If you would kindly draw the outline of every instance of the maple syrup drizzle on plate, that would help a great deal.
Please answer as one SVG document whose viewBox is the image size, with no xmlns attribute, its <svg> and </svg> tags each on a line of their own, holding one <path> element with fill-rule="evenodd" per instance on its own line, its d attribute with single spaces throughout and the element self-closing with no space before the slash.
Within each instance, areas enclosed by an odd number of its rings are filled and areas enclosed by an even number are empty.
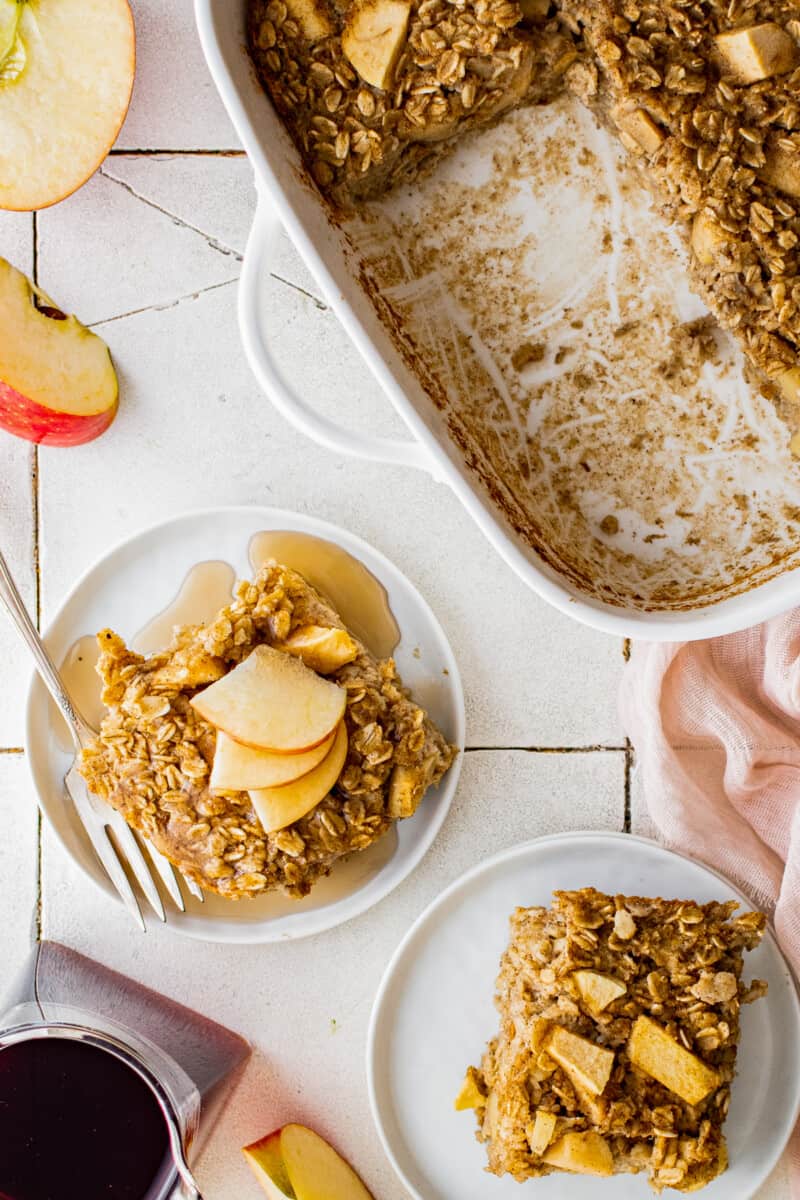
<svg viewBox="0 0 800 1200">
<path fill-rule="evenodd" d="M 249 544 L 249 559 L 255 574 L 267 560 L 272 559 L 297 571 L 333 605 L 346 627 L 380 659 L 390 657 L 400 641 L 400 631 L 390 607 L 386 590 L 376 577 L 355 557 L 334 543 L 312 535 L 293 531 L 273 530 L 256 533 Z"/>
<path fill-rule="evenodd" d="M 175 598 L 134 636 L 130 644 L 135 652 L 144 655 L 151 655 L 169 646 L 175 626 L 203 624 L 212 620 L 220 610 L 231 602 L 236 576 L 233 566 L 223 561 L 200 562 L 189 570 Z"/>
<path fill-rule="evenodd" d="M 202 623 L 210 620 L 231 600 L 235 581 L 235 571 L 231 565 L 222 561 L 200 562 L 189 570 L 173 600 L 135 635 L 130 647 L 138 653 L 148 655 L 164 649 L 169 644 L 175 626 Z M 101 700 L 102 683 L 96 671 L 100 651 L 94 635 L 85 635 L 77 640 L 69 649 L 59 669 L 66 688 L 77 710 L 94 729 L 98 729 L 107 711 Z M 63 720 L 53 704 L 54 724 L 58 745 L 66 751 L 72 749 L 72 742 Z"/>
<path fill-rule="evenodd" d="M 100 652 L 95 635 L 89 634 L 81 637 L 70 647 L 59 668 L 59 672 L 75 708 L 93 729 L 98 729 L 107 711 L 101 699 L 102 683 L 96 672 L 96 666 Z M 59 747 L 66 752 L 74 751 L 73 742 L 65 722 L 53 700 L 48 696 L 55 739 Z"/>
</svg>

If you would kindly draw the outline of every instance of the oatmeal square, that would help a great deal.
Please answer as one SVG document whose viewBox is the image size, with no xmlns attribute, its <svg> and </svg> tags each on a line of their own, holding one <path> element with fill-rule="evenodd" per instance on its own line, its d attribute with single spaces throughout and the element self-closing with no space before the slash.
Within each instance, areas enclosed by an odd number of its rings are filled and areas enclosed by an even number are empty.
<svg viewBox="0 0 800 1200">
<path fill-rule="evenodd" d="M 331 605 L 296 572 L 272 562 L 251 582 L 239 582 L 233 602 L 207 624 L 178 628 L 167 650 L 147 657 L 134 653 L 111 629 L 100 632 L 98 670 L 104 683 L 102 698 L 109 711 L 96 741 L 83 752 L 81 769 L 90 789 L 121 812 L 127 822 L 200 886 L 234 899 L 277 889 L 299 898 L 343 856 L 370 846 L 398 820 L 414 815 L 428 788 L 437 784 L 457 753 L 402 684 L 392 659 L 379 660 L 347 630 Z M 200 691 L 228 676 L 260 647 L 304 655 L 310 667 L 319 666 L 319 633 L 342 630 L 347 637 L 333 639 L 337 655 L 345 641 L 347 661 L 324 672 L 344 693 L 344 727 L 347 743 L 346 759 L 332 789 L 302 817 L 281 828 L 264 829 L 251 791 L 213 787 L 211 777 L 219 734 L 191 702 Z"/>
<path fill-rule="evenodd" d="M 689 1191 L 703 1186 L 726 1169 L 727 1155 L 723 1130 L 735 1068 L 741 1006 L 765 994 L 765 983 L 742 983 L 743 953 L 759 945 L 767 920 L 759 911 L 735 916 L 736 902 L 710 903 L 606 895 L 587 888 L 555 893 L 551 908 L 518 908 L 512 916 L 510 942 L 501 962 L 496 999 L 501 1029 L 489 1045 L 480 1068 L 470 1067 L 456 1107 L 476 1109 L 479 1140 L 486 1143 L 490 1172 L 523 1180 L 562 1170 L 595 1175 L 645 1171 L 655 1191 L 668 1187 Z"/>
</svg>

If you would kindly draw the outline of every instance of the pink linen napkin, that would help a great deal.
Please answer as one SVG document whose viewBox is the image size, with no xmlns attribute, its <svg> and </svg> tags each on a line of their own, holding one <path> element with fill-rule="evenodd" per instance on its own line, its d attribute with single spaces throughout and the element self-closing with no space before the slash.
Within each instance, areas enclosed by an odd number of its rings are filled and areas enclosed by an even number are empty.
<svg viewBox="0 0 800 1200">
<path fill-rule="evenodd" d="M 620 708 L 624 728 L 633 745 L 649 814 L 665 844 L 703 861 L 737 882 L 754 903 L 773 916 L 778 940 L 794 971 L 800 976 L 800 608 L 742 632 L 698 642 L 635 645 L 621 683 Z M 800 1200 L 800 1137 L 796 1129 L 791 1146 L 793 1197 Z"/>
<path fill-rule="evenodd" d="M 620 708 L 624 727 L 635 749 L 649 813 L 666 843 L 704 861 L 738 882 L 757 904 L 774 913 L 775 926 L 783 951 L 800 974 L 800 609 L 745 631 L 700 642 L 635 645 L 623 677 Z"/>
</svg>

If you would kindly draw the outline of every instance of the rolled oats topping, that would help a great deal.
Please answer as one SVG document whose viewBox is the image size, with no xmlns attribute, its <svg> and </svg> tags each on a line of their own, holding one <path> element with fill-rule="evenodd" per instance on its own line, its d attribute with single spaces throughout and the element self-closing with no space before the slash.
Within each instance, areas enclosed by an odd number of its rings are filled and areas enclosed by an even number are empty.
<svg viewBox="0 0 800 1200">
<path fill-rule="evenodd" d="M 101 651 L 98 667 L 103 683 L 103 701 L 109 710 L 96 741 L 83 752 L 81 770 L 91 790 L 114 807 L 182 871 L 202 887 L 234 899 L 276 889 L 299 898 L 343 856 L 371 845 L 397 820 L 413 815 L 428 788 L 436 784 L 451 764 L 456 753 L 402 684 L 391 659 L 378 660 L 354 638 L 355 656 L 327 675 L 346 692 L 344 720 L 348 741 L 346 762 L 333 789 L 302 818 L 272 833 L 265 832 L 248 791 L 218 790 L 209 785 L 217 733 L 190 702 L 198 692 L 225 676 L 261 645 L 293 654 L 311 629 L 345 629 L 336 612 L 298 573 L 272 562 L 252 581 L 239 582 L 233 602 L 206 625 L 178 627 L 168 649 L 147 658 L 135 653 L 110 629 L 97 635 Z"/>
<path fill-rule="evenodd" d="M 563 1170 L 602 1175 L 646 1172 L 653 1189 L 696 1190 L 721 1173 L 728 1162 L 722 1130 L 734 1077 L 741 1005 L 763 995 L 767 985 L 742 983 L 743 952 L 759 945 L 767 919 L 757 911 L 734 916 L 737 903 L 707 903 L 605 895 L 591 888 L 554 894 L 552 908 L 520 908 L 511 916 L 511 935 L 497 981 L 496 1005 L 501 1021 L 499 1034 L 491 1041 L 480 1068 L 470 1067 L 456 1107 L 476 1110 L 479 1140 L 487 1145 L 490 1172 L 522 1180 Z"/>
</svg>

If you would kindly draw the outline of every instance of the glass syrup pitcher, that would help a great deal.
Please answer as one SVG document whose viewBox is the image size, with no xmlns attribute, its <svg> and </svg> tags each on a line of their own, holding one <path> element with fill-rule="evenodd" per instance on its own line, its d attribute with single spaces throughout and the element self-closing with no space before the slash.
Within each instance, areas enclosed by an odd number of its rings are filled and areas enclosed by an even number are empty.
<svg viewBox="0 0 800 1200">
<path fill-rule="evenodd" d="M 199 1151 L 250 1053 L 246 1042 L 225 1028 L 55 942 L 40 943 L 0 1008 L 0 1200 L 93 1200 L 101 1195 L 112 1200 L 202 1200 L 186 1161 Z"/>
</svg>

